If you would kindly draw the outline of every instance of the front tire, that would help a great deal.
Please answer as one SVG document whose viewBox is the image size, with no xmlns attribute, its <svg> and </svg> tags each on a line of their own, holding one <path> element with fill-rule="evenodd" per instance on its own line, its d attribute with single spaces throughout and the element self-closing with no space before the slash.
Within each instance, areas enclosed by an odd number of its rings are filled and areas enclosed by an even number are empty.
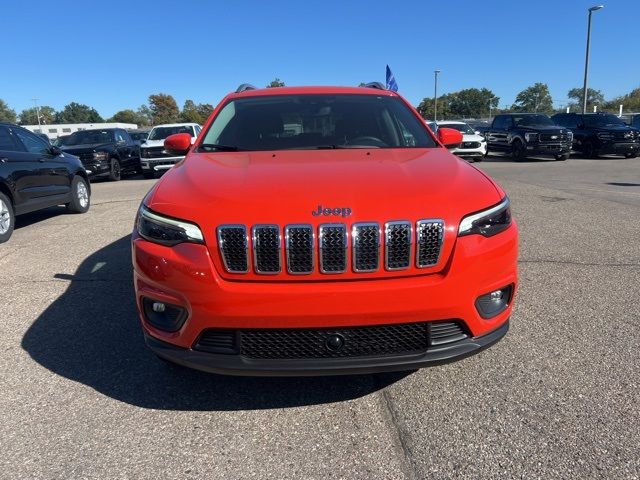
<svg viewBox="0 0 640 480">
<path fill-rule="evenodd" d="M 121 174 L 122 176 L 121 167 L 119 160 L 113 157 L 110 161 L 110 171 L 108 176 L 109 180 L 113 181 L 117 181 L 121 180 Z"/>
<path fill-rule="evenodd" d="M 566 153 L 568 154 L 556 155 L 555 158 L 558 161 L 563 161 L 567 160 L 570 156 L 570 154 Z"/>
<path fill-rule="evenodd" d="M 593 142 L 590 140 L 588 140 L 583 143 L 583 153 L 585 157 L 590 159 L 594 159 L 598 158 L 598 153 Z"/>
<path fill-rule="evenodd" d="M 15 216 L 12 203 L 10 199 L 5 194 L 0 192 L 0 243 L 3 243 L 9 240 L 13 232 L 15 224 Z"/>
<path fill-rule="evenodd" d="M 71 190 L 72 194 L 72 200 L 65 206 L 70 213 L 85 213 L 89 210 L 90 204 L 90 197 L 88 184 L 86 180 L 79 176 L 75 176 L 72 182 L 72 186 Z"/>
<path fill-rule="evenodd" d="M 512 142 L 512 158 L 516 161 L 521 161 L 525 160 L 526 156 L 525 151 L 525 147 L 521 140 L 517 139 Z"/>
<path fill-rule="evenodd" d="M 637 156 L 637 154 L 635 153 L 627 153 L 626 155 L 625 153 L 625 158 L 636 158 Z"/>
</svg>

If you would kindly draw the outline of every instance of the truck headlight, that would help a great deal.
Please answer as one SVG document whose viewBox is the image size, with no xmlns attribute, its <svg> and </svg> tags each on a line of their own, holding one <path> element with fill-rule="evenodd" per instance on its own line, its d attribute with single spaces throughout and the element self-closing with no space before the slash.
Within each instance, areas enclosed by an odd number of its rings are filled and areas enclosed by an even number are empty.
<svg viewBox="0 0 640 480">
<path fill-rule="evenodd" d="M 104 152 L 100 151 L 102 152 L 94 152 L 93 155 L 92 154 L 94 160 L 106 160 L 109 158 L 109 154 L 108 152 Z"/>
<path fill-rule="evenodd" d="M 525 133 L 525 140 L 528 142 L 534 142 L 538 141 L 538 133 L 532 133 L 529 132 Z"/>
<path fill-rule="evenodd" d="M 488 209 L 467 216 L 463 218 L 459 226 L 458 236 L 475 234 L 479 234 L 486 237 L 490 237 L 503 231 L 511 225 L 510 201 L 506 196 L 500 203 Z"/>
<path fill-rule="evenodd" d="M 196 224 L 182 220 L 168 217 L 153 212 L 143 205 L 140 208 L 136 221 L 137 230 L 140 236 L 148 241 L 168 246 L 172 246 L 181 243 L 195 243 L 204 244 L 204 239 L 201 230 Z"/>
</svg>

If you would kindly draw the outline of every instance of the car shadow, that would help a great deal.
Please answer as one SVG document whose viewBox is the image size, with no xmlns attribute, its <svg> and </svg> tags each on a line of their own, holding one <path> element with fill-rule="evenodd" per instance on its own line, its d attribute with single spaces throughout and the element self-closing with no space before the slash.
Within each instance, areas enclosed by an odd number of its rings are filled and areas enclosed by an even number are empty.
<svg viewBox="0 0 640 480">
<path fill-rule="evenodd" d="M 64 206 L 54 206 L 24 214 L 15 216 L 15 229 L 17 230 L 51 218 L 67 214 L 69 214 Z"/>
<path fill-rule="evenodd" d="M 297 378 L 233 377 L 210 374 L 167 364 L 154 356 L 145 346 L 135 306 L 131 262 L 130 237 L 126 236 L 92 254 L 85 259 L 73 275 L 61 273 L 54 277 L 70 282 L 67 290 L 39 316 L 23 337 L 22 346 L 36 362 L 54 373 L 89 386 L 103 394 L 123 402 L 145 408 L 172 410 L 235 410 L 281 408 L 337 402 L 361 397 L 385 387 L 406 376 L 408 372 L 341 377 L 301 377 Z"/>
</svg>

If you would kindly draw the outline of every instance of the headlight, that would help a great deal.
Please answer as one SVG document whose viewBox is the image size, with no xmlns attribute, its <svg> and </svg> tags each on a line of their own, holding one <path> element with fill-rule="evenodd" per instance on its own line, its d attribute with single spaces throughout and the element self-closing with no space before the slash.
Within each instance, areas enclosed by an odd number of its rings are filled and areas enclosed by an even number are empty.
<svg viewBox="0 0 640 480">
<path fill-rule="evenodd" d="M 499 204 L 486 210 L 466 216 L 460 223 L 458 235 L 461 236 L 475 234 L 479 234 L 486 237 L 490 237 L 503 231 L 511 225 L 510 201 L 506 196 Z"/>
<path fill-rule="evenodd" d="M 572 141 L 573 139 L 573 132 L 569 131 L 567 133 L 567 137 L 568 141 Z"/>
<path fill-rule="evenodd" d="M 538 141 L 538 133 L 525 133 L 525 139 L 527 142 L 531 142 Z"/>
<path fill-rule="evenodd" d="M 109 158 L 109 153 L 107 152 L 94 152 L 93 155 L 93 159 L 96 160 L 105 160 Z"/>
<path fill-rule="evenodd" d="M 146 158 L 150 157 L 149 156 L 149 150 L 146 148 L 141 148 L 141 157 Z"/>
<path fill-rule="evenodd" d="M 204 239 L 201 231 L 199 227 L 193 223 L 163 216 L 153 212 L 148 209 L 143 205 L 139 210 L 136 224 L 139 235 L 149 241 L 167 246 L 171 246 L 186 242 L 204 244 Z"/>
</svg>

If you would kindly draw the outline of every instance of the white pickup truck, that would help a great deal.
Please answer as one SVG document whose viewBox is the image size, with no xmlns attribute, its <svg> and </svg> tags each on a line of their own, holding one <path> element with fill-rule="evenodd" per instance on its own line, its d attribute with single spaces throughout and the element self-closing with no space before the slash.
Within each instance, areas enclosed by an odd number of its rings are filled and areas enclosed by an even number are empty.
<svg viewBox="0 0 640 480">
<path fill-rule="evenodd" d="M 166 152 L 164 148 L 164 141 L 168 136 L 179 133 L 187 133 L 191 135 L 193 144 L 201 130 L 201 126 L 194 123 L 178 123 L 176 124 L 169 124 L 157 125 L 151 130 L 147 139 L 142 143 L 140 147 L 141 167 L 145 178 L 154 178 L 157 173 L 170 169 L 176 163 L 184 158 L 184 156 L 175 156 Z"/>
</svg>

